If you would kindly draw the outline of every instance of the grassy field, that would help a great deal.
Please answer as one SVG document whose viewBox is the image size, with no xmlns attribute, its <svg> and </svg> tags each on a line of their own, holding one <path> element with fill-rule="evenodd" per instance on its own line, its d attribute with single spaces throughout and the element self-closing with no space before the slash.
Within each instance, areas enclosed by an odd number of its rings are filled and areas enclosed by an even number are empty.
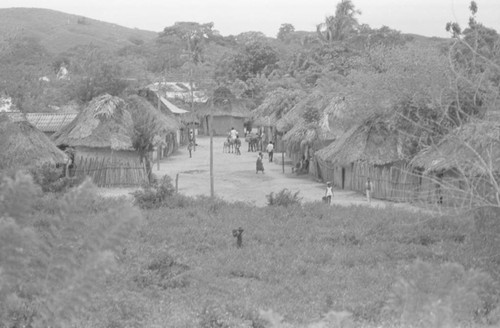
<svg viewBox="0 0 500 328">
<path fill-rule="evenodd" d="M 34 327 L 42 325 L 56 327 L 310 327 L 493 327 L 500 322 L 498 279 L 498 263 L 482 256 L 487 249 L 497 256 L 498 244 L 488 244 L 477 231 L 477 223 L 467 215 L 460 217 L 439 217 L 392 208 L 376 209 L 363 206 L 340 207 L 317 203 L 259 207 L 207 198 L 189 198 L 178 195 L 169 196 L 161 208 L 140 210 L 127 199 L 102 199 L 88 183 L 59 194 L 42 194 L 28 177 L 17 174 L 0 180 L 0 279 L 0 327 Z M 232 230 L 244 228 L 242 248 L 238 248 Z"/>
<path fill-rule="evenodd" d="M 473 225 L 468 218 L 436 217 L 393 209 L 374 209 L 366 207 L 331 207 L 318 203 L 301 206 L 256 208 L 245 205 L 203 199 L 182 204 L 186 207 L 151 210 L 144 212 L 147 222 L 136 237 L 128 243 L 121 261 L 121 270 L 108 286 L 110 295 L 118 296 L 119 322 L 129 315 L 143 327 L 267 327 L 264 311 L 272 310 L 271 316 L 281 316 L 285 325 L 304 326 L 316 322 L 325 323 L 328 314 L 351 314 L 345 326 L 379 326 L 383 324 L 445 327 L 439 324 L 486 322 L 485 317 L 478 319 L 476 312 L 490 310 L 497 305 L 498 291 L 494 291 L 494 282 L 477 270 L 467 271 L 475 265 L 471 240 Z M 238 249 L 231 230 L 243 227 L 243 247 Z M 491 294 L 473 295 L 472 290 L 491 288 Z M 434 303 L 437 316 L 429 307 Z"/>
</svg>

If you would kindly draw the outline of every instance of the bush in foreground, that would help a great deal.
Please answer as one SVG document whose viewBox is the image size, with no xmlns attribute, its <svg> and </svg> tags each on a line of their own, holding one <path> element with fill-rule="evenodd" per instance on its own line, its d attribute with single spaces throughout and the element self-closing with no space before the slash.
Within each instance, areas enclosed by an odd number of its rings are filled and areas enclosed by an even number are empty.
<svg viewBox="0 0 500 328">
<path fill-rule="evenodd" d="M 270 194 L 266 195 L 267 201 L 268 206 L 280 206 L 287 207 L 293 205 L 300 205 L 302 200 L 302 198 L 298 196 L 300 192 L 300 191 L 293 193 L 289 190 L 285 188 L 277 193 L 271 192 Z"/>
<path fill-rule="evenodd" d="M 18 172 L 13 177 L 3 176 L 0 180 L 0 327 L 70 327 L 80 320 L 89 309 L 94 299 L 104 287 L 106 280 L 116 267 L 116 260 L 129 236 L 140 224 L 142 217 L 138 210 L 123 201 L 102 199 L 97 196 L 93 185 L 89 181 L 56 197 L 52 194 L 43 194 L 30 175 Z"/>
</svg>

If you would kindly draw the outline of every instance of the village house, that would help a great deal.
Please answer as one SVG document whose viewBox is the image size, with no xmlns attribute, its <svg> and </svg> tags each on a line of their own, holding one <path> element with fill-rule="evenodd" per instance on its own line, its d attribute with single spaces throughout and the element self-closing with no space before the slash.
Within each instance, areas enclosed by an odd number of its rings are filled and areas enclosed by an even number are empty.
<svg viewBox="0 0 500 328">
<path fill-rule="evenodd" d="M 66 164 L 68 160 L 68 156 L 62 151 L 43 133 L 37 129 L 29 122 L 23 119 L 15 121 L 5 114 L 0 114 L 0 170 L 11 169 L 27 169 L 47 164 L 51 165 Z"/>
</svg>

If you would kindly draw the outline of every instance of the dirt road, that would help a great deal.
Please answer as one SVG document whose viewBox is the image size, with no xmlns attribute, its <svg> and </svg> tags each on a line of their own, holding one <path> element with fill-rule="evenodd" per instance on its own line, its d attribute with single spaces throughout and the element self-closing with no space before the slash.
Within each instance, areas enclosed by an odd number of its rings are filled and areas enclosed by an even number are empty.
<svg viewBox="0 0 500 328">
<path fill-rule="evenodd" d="M 326 186 L 323 182 L 315 181 L 312 177 L 305 175 L 298 176 L 291 172 L 291 166 L 287 165 L 284 174 L 281 164 L 268 162 L 267 153 L 264 157 L 265 172 L 256 174 L 255 163 L 258 154 L 254 152 L 247 152 L 247 142 L 242 142 L 241 155 L 238 156 L 232 153 L 223 153 L 223 137 L 214 137 L 214 189 L 217 196 L 228 201 L 241 201 L 260 206 L 267 205 L 266 195 L 272 192 L 278 192 L 285 188 L 293 192 L 300 191 L 299 196 L 305 201 L 319 201 L 324 194 Z M 198 137 L 198 144 L 190 159 L 187 147 L 183 147 L 169 157 L 161 161 L 159 171 L 155 162 L 153 173 L 159 176 L 167 174 L 171 177 L 174 183 L 178 173 L 178 191 L 183 194 L 191 196 L 202 195 L 210 195 L 209 137 Z M 378 207 L 387 207 L 388 202 L 373 200 L 369 205 L 361 194 L 352 191 L 334 190 L 333 203 L 341 205 L 364 205 Z M 131 189 L 101 189 L 102 195 L 125 195 L 130 193 Z M 281 159 L 281 152 L 274 157 Z"/>
</svg>

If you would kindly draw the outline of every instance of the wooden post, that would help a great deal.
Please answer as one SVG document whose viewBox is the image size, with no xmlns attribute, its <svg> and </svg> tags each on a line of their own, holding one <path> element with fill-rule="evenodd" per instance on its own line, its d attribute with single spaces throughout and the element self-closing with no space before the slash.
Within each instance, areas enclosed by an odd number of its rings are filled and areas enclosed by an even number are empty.
<svg viewBox="0 0 500 328">
<path fill-rule="evenodd" d="M 160 168 L 160 156 L 161 158 L 162 145 L 159 145 L 157 151 L 157 169 L 159 172 Z"/>
<path fill-rule="evenodd" d="M 215 196 L 214 187 L 214 181 L 213 162 L 213 131 L 212 127 L 213 119 L 212 113 L 210 113 L 209 129 L 210 139 L 210 194 L 212 198 Z"/>
<path fill-rule="evenodd" d="M 176 174 L 175 185 L 175 190 L 177 194 L 178 192 L 178 187 L 179 173 Z"/>
<path fill-rule="evenodd" d="M 282 172 L 285 173 L 285 162 L 284 155 L 284 151 L 282 148 Z"/>
</svg>

